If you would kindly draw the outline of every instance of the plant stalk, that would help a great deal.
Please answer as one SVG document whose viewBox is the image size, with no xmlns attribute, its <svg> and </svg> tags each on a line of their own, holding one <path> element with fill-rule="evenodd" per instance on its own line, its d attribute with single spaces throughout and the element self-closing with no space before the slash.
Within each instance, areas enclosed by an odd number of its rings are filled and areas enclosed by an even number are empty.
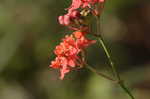
<svg viewBox="0 0 150 99">
<path fill-rule="evenodd" d="M 98 75 L 104 78 L 113 82 L 115 82 L 117 81 L 112 78 L 102 73 L 97 71 L 96 69 L 89 65 L 85 63 L 86 66 L 85 67 Z"/>
<path fill-rule="evenodd" d="M 108 50 L 108 48 L 107 48 L 102 36 L 101 35 L 102 34 L 99 34 L 98 38 L 97 36 L 99 42 L 101 45 L 106 55 L 110 65 L 113 73 L 116 78 L 117 78 L 119 86 L 129 95 L 131 99 L 135 99 L 133 95 L 132 94 L 125 85 L 123 81 L 122 81 L 118 72 L 116 69 L 116 67 L 114 63 Z M 100 33 L 100 25 L 99 18 L 98 16 L 97 18 L 97 33 Z"/>
</svg>

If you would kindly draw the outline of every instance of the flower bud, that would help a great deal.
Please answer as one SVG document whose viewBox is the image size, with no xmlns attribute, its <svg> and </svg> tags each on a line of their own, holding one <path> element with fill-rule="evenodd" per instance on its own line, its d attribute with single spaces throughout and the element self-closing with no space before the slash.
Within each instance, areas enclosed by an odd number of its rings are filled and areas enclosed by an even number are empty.
<svg viewBox="0 0 150 99">
<path fill-rule="evenodd" d="M 59 22 L 62 26 L 64 23 L 64 16 L 59 16 L 58 19 Z"/>
<path fill-rule="evenodd" d="M 64 25 L 66 25 L 66 26 L 70 24 L 70 16 L 68 15 L 64 15 L 64 19 L 63 22 L 64 20 Z"/>
</svg>

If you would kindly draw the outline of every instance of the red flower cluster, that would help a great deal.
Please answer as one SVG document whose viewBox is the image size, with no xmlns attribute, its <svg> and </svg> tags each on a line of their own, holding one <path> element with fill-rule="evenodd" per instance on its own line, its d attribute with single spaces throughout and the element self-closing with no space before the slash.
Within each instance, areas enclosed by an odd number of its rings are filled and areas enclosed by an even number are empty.
<svg viewBox="0 0 150 99">
<path fill-rule="evenodd" d="M 67 26 L 71 24 L 71 20 L 78 19 L 80 15 L 79 11 L 75 10 L 70 10 L 68 13 L 63 16 L 59 16 L 58 19 L 60 24 L 63 25 Z"/>
<path fill-rule="evenodd" d="M 80 60 L 79 54 L 83 49 L 91 44 L 95 43 L 95 40 L 89 40 L 85 38 L 85 35 L 86 33 L 78 31 L 77 31 L 72 34 L 68 36 L 68 35 L 64 38 L 60 44 L 61 45 L 56 46 L 56 50 L 55 48 L 54 52 L 57 56 L 55 60 L 51 62 L 50 68 L 51 67 L 56 69 L 60 69 L 61 74 L 60 79 L 63 79 L 65 74 L 69 72 L 69 71 L 77 66 L 79 66 L 83 64 L 81 58 Z"/>
<path fill-rule="evenodd" d="M 59 16 L 58 19 L 60 24 L 65 26 L 68 27 L 70 27 L 68 28 L 76 31 L 71 34 L 72 35 L 67 35 L 57 47 L 56 45 L 56 50 L 55 48 L 54 52 L 56 55 L 57 56 L 53 62 L 52 60 L 50 67 L 57 69 L 60 69 L 61 74 L 60 79 L 63 79 L 66 73 L 71 72 L 69 71 L 79 66 L 81 67 L 84 63 L 84 61 L 80 54 L 86 47 L 96 42 L 95 40 L 90 40 L 86 38 L 86 34 L 90 33 L 89 32 L 89 25 L 86 19 L 87 17 L 87 15 L 92 15 L 97 16 L 99 11 L 97 8 L 100 6 L 96 4 L 100 4 L 104 2 L 104 0 L 72 0 L 72 2 L 71 6 L 67 9 L 68 13 L 62 16 Z"/>
<path fill-rule="evenodd" d="M 105 0 L 72 0 L 72 3 L 70 7 L 68 9 L 67 7 L 68 13 L 63 16 L 59 16 L 58 19 L 60 24 L 63 25 L 67 26 L 71 24 L 72 20 L 76 20 L 79 19 L 79 18 L 81 15 L 79 10 L 77 9 L 82 8 L 91 8 L 93 6 L 92 10 L 93 8 L 93 13 L 95 13 L 100 12 L 96 10 L 98 9 L 95 8 L 95 4 L 100 3 L 104 3 Z"/>
<path fill-rule="evenodd" d="M 90 7 L 97 3 L 103 3 L 105 1 L 103 0 L 73 0 L 71 5 L 68 9 L 70 10 L 74 10 L 80 8 L 80 7 L 83 8 L 87 7 L 92 8 Z"/>
</svg>

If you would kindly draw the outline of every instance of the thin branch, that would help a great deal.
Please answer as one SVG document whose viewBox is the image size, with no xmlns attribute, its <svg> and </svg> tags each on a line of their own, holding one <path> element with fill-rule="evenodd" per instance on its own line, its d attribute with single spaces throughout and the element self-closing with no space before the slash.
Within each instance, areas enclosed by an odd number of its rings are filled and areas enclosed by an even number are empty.
<svg viewBox="0 0 150 99">
<path fill-rule="evenodd" d="M 118 83 L 123 90 L 129 95 L 131 99 L 135 99 L 131 92 L 129 90 L 125 85 L 123 81 L 122 81 L 118 72 L 116 69 L 116 67 L 112 59 L 109 50 L 108 52 L 108 48 L 107 48 L 102 36 L 101 37 L 101 33 L 97 38 L 98 38 L 98 40 L 102 47 L 106 55 L 110 65 L 115 77 L 117 78 L 119 82 Z M 100 33 L 100 28 L 99 17 L 95 17 L 97 18 L 97 32 Z"/>
<path fill-rule="evenodd" d="M 110 77 L 96 70 L 96 69 L 89 65 L 85 63 L 86 66 L 85 67 L 93 72 L 106 79 L 114 82 L 119 82 Z"/>
</svg>

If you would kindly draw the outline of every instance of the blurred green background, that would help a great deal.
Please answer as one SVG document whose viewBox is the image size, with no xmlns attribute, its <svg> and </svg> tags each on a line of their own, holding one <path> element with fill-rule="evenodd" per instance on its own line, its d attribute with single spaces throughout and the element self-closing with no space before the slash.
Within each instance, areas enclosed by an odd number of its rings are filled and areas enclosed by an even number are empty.
<svg viewBox="0 0 150 99">
<path fill-rule="evenodd" d="M 119 86 L 98 76 L 85 68 L 78 70 L 72 72 L 67 75 L 64 80 L 59 80 L 59 71 L 49 68 L 50 61 L 54 59 L 53 50 L 58 43 L 59 45 L 60 39 L 66 34 L 71 32 L 64 27 L 59 25 L 57 21 L 57 17 L 65 13 L 64 9 L 70 6 L 71 0 L 0 0 L 0 99 L 129 99 L 128 97 Z M 107 0 L 103 15 L 101 20 L 103 35 L 111 52 L 113 59 L 117 65 L 117 68 L 125 82 L 127 86 L 129 86 L 136 99 L 150 99 L 150 38 L 150 0 Z M 98 70 L 107 74 L 111 74 L 109 72 L 107 60 L 102 49 L 98 47 L 98 43 L 88 48 L 88 61 L 92 66 Z"/>
</svg>

